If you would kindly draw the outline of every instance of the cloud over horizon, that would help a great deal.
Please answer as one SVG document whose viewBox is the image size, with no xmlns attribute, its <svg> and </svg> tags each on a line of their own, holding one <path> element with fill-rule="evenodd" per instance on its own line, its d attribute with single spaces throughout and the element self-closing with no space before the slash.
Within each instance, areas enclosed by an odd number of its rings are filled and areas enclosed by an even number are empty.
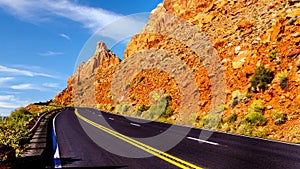
<svg viewBox="0 0 300 169">
<path fill-rule="evenodd" d="M 47 77 L 51 78 L 55 78 L 54 76 L 49 74 L 36 72 L 31 71 L 22 69 L 11 68 L 6 66 L 0 65 L 0 73 L 7 73 L 15 75 L 20 75 L 32 77 L 37 76 Z M 6 80 L 5 79 L 2 79 L 2 80 Z M 7 80 L 8 80 L 10 79 L 6 79 Z"/>
<path fill-rule="evenodd" d="M 26 105 L 29 104 L 28 100 L 21 100 L 15 96 L 13 95 L 0 95 L 0 109 L 13 109 L 21 107 Z"/>
</svg>

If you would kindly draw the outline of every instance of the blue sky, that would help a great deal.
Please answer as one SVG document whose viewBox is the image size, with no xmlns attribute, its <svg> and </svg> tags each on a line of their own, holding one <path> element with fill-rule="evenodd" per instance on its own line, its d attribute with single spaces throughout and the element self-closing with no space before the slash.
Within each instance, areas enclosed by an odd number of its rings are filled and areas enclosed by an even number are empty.
<svg viewBox="0 0 300 169">
<path fill-rule="evenodd" d="M 106 27 L 122 17 L 138 13 L 146 12 L 146 14 L 152 11 L 162 0 L 114 0 L 110 1 L 98 0 L 72 0 L 74 1 L 60 0 L 0 0 L 0 83 L 0 115 L 7 115 L 13 110 L 19 107 L 25 106 L 30 103 L 48 100 L 54 98 L 55 95 L 66 87 L 67 78 L 73 74 L 76 66 L 77 59 L 83 47 L 91 36 L 98 30 Z M 111 49 L 121 58 L 126 43 L 120 43 Z M 128 26 L 133 28 L 135 25 L 133 24 Z"/>
</svg>

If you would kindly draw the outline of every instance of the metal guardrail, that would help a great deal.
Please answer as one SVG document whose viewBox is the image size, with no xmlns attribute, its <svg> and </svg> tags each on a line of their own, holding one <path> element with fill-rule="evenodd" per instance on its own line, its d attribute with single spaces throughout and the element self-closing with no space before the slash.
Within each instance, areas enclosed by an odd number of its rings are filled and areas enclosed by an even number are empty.
<svg viewBox="0 0 300 169">
<path fill-rule="evenodd" d="M 34 133 L 38 127 L 42 119 L 47 115 L 54 112 L 55 111 L 59 111 L 57 110 L 61 111 L 63 109 L 53 109 L 55 110 L 51 110 L 44 113 L 40 116 L 34 125 L 29 131 L 29 133 Z"/>
</svg>

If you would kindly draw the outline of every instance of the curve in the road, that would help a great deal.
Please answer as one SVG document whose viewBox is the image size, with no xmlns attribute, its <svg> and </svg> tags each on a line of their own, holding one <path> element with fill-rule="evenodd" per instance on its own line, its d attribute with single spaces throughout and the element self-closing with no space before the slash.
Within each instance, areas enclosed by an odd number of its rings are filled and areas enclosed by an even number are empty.
<svg viewBox="0 0 300 169">
<path fill-rule="evenodd" d="M 76 108 L 75 112 L 76 116 L 82 120 L 97 128 L 110 134 L 126 142 L 143 150 L 149 153 L 166 161 L 178 167 L 185 169 L 193 168 L 196 169 L 201 169 L 201 167 L 199 167 L 193 164 L 176 157 L 161 151 L 150 146 L 142 143 L 124 135 L 109 129 L 86 118 L 80 115 Z"/>
</svg>

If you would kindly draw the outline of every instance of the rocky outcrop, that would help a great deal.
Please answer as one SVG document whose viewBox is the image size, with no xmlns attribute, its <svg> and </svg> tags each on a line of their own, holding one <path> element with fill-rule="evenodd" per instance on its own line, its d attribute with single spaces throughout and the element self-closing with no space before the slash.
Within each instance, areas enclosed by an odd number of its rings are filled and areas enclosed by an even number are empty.
<svg viewBox="0 0 300 169">
<path fill-rule="evenodd" d="M 73 86 L 73 76 L 72 76 L 68 79 L 67 88 L 62 91 L 56 95 L 54 99 L 53 98 L 53 102 L 57 105 L 68 106 L 73 106 L 72 92 Z"/>
<path fill-rule="evenodd" d="M 195 77 L 200 95 L 199 98 L 198 119 L 205 119 L 212 110 L 217 111 L 211 107 L 221 107 L 223 122 L 234 113 L 238 116 L 235 124 L 231 125 L 234 129 L 224 129 L 242 134 L 259 135 L 252 132 L 246 132 L 240 128 L 241 122 L 249 112 L 252 104 L 257 100 L 262 100 L 265 107 L 264 116 L 267 120 L 266 125 L 257 127 L 265 133 L 264 137 L 296 142 L 300 140 L 300 110 L 299 103 L 300 81 L 299 68 L 296 66 L 300 59 L 299 45 L 300 19 L 299 1 L 262 0 L 238 1 L 216 0 L 212 1 L 194 0 L 187 1 L 181 0 L 166 0 L 151 12 L 150 20 L 140 34 L 134 36 L 128 44 L 124 54 L 125 60 L 139 51 L 153 49 L 162 49 L 174 54 L 184 62 Z M 263 66 L 274 72 L 275 77 L 264 91 L 258 88 L 255 92 L 251 90 L 251 84 L 250 80 L 258 66 Z M 154 89 L 145 87 L 136 80 L 131 86 L 129 95 L 135 95 L 133 102 L 138 104 Z M 217 64 L 212 64 L 206 60 L 211 58 L 197 52 L 196 43 L 203 43 L 214 48 L 218 57 Z M 288 120 L 282 125 L 275 124 L 274 112 L 280 112 L 286 115 Z M 218 82 L 213 80 L 216 75 L 219 80 L 224 78 L 226 87 L 217 86 L 213 88 L 214 84 Z M 146 70 L 137 75 L 138 80 L 145 74 L 155 75 L 155 70 Z M 164 88 L 166 84 L 160 84 L 154 81 L 146 82 L 158 88 Z M 225 94 L 225 99 L 212 101 L 216 98 L 215 91 L 221 95 Z M 280 75 L 286 76 L 285 84 L 281 84 Z M 165 93 L 174 93 L 175 88 L 171 88 Z M 235 98 L 238 92 L 243 96 L 239 99 Z M 180 104 L 176 103 L 174 108 L 179 110 Z M 218 67 L 214 70 L 210 70 L 211 67 Z M 145 79 L 149 78 L 156 79 L 146 75 Z M 217 76 L 221 71 L 223 76 Z M 218 70 L 220 65 L 222 70 Z"/>
<path fill-rule="evenodd" d="M 112 99 L 111 86 L 112 79 L 114 74 L 117 67 L 120 63 L 121 61 L 115 54 L 110 51 L 106 52 L 108 53 L 105 53 L 97 70 L 94 84 L 95 86 L 95 96 L 98 107 L 99 109 L 102 106 L 110 104 L 114 104 Z"/>
<path fill-rule="evenodd" d="M 55 97 L 54 102 L 63 105 L 87 106 L 93 107 L 97 104 L 96 97 L 95 93 L 98 93 L 99 87 L 95 88 L 95 84 L 97 84 L 97 79 L 96 75 L 98 71 L 100 72 L 120 63 L 120 59 L 117 56 L 107 49 L 106 45 L 102 42 L 98 42 L 95 53 L 87 62 L 84 62 L 77 68 L 75 73 L 69 78 L 68 83 L 68 87 L 60 93 Z"/>
</svg>

